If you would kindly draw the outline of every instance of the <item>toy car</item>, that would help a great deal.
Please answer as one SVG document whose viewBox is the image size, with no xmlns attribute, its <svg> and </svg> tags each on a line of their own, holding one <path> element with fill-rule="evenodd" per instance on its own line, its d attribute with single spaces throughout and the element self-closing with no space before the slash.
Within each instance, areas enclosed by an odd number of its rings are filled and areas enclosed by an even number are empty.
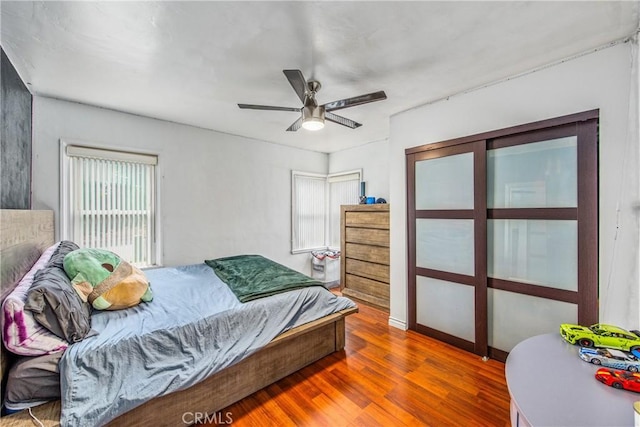
<svg viewBox="0 0 640 427">
<path fill-rule="evenodd" d="M 605 367 L 622 370 L 626 370 L 632 372 L 636 372 L 640 371 L 640 360 L 633 355 L 619 350 L 611 349 L 598 349 L 583 347 L 579 351 L 579 357 L 583 360 L 587 362 Z"/>
<path fill-rule="evenodd" d="M 625 371 L 616 370 L 605 368 L 601 368 L 596 371 L 595 378 L 599 381 L 607 385 L 615 388 L 628 390 L 636 392 L 640 392 L 640 373 L 632 373 Z"/>
<path fill-rule="evenodd" d="M 588 327 L 572 324 L 560 324 L 560 334 L 566 341 L 572 344 L 578 344 L 583 347 L 603 347 L 623 350 L 626 351 L 640 350 L 640 337 L 637 333 L 637 331 L 631 332 L 615 326 L 602 324 L 595 324 Z"/>
</svg>

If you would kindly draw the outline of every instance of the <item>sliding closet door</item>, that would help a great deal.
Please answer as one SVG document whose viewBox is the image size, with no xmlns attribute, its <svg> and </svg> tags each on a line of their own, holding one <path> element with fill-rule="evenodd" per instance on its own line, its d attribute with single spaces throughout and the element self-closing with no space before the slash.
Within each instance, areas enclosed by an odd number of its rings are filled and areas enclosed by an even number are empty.
<svg viewBox="0 0 640 427">
<path fill-rule="evenodd" d="M 479 181 L 484 182 L 485 140 L 472 143 L 416 154 L 408 164 L 413 197 L 409 211 L 413 214 L 409 222 L 411 255 L 415 262 L 410 264 L 410 299 L 416 300 L 410 311 L 410 328 L 455 344 L 470 351 L 483 355 L 486 351 L 486 321 L 477 315 L 477 307 L 486 307 L 486 260 L 483 248 L 484 239 L 476 234 L 485 230 L 486 210 L 484 187 L 475 185 Z"/>
<path fill-rule="evenodd" d="M 408 268 L 409 328 L 484 356 L 488 355 L 503 360 L 518 342 L 535 335 L 557 331 L 560 323 L 593 324 L 598 320 L 597 147 L 598 111 L 591 111 L 407 150 Z"/>
<path fill-rule="evenodd" d="M 580 323 L 588 325 L 597 321 L 597 295 L 593 285 L 597 283 L 597 205 L 597 184 L 596 121 L 574 123 L 526 133 L 491 139 L 487 146 L 487 201 L 488 215 L 487 230 L 488 282 L 488 342 L 493 354 L 507 354 L 517 343 L 528 337 L 557 330 L 560 323 Z M 582 259 L 582 271 L 578 266 Z"/>
</svg>

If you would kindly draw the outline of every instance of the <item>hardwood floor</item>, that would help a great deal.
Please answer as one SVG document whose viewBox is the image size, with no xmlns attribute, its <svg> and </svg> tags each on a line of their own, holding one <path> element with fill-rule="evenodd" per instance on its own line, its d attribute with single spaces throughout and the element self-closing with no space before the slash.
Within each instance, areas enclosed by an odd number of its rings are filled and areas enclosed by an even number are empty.
<svg viewBox="0 0 640 427">
<path fill-rule="evenodd" d="M 460 350 L 449 345 L 411 331 L 404 331 L 388 326 L 388 314 L 359 302 L 360 312 L 347 318 L 345 350 L 329 356 L 221 411 L 216 418 L 221 426 L 232 421 L 233 426 L 405 426 L 509 426 L 509 398 L 504 375 L 504 364 L 494 360 L 484 362 L 476 355 Z"/>
</svg>

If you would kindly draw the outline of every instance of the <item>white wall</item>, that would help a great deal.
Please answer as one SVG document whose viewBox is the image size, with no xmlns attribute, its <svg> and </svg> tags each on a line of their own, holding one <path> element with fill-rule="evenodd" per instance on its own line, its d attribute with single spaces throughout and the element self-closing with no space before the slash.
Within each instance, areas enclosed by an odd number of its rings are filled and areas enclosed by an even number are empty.
<svg viewBox="0 0 640 427">
<path fill-rule="evenodd" d="M 631 65 L 637 62 L 637 45 L 626 43 L 585 55 L 474 91 L 452 96 L 448 99 L 398 114 L 391 118 L 390 149 L 391 250 L 391 291 L 390 324 L 401 327 L 407 323 L 407 261 L 405 149 L 412 147 L 594 109 L 600 109 L 599 244 L 600 320 L 636 329 L 640 326 L 638 216 L 640 201 L 639 187 L 638 118 L 637 69 Z"/>
<path fill-rule="evenodd" d="M 258 253 L 297 270 L 310 274 L 310 258 L 308 254 L 290 255 L 291 219 L 291 169 L 325 173 L 328 169 L 328 155 L 244 138 L 207 130 L 39 96 L 35 96 L 33 106 L 33 128 L 32 201 L 34 209 L 53 209 L 59 219 L 59 139 L 64 138 L 105 146 L 159 154 L 162 252 L 163 264 L 168 266 L 201 262 L 205 259 L 244 253 Z"/>
<path fill-rule="evenodd" d="M 329 154 L 329 173 L 335 173 L 358 169 L 363 169 L 363 179 L 366 183 L 366 192 L 368 196 L 373 196 L 377 198 L 384 198 L 389 204 L 389 140 L 385 140 L 370 143 L 362 146 L 336 152 Z"/>
</svg>

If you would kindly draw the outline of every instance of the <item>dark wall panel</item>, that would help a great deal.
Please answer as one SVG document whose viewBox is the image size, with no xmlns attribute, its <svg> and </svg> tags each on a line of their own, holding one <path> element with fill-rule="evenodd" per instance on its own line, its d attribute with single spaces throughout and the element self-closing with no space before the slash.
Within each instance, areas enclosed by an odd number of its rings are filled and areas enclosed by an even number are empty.
<svg viewBox="0 0 640 427">
<path fill-rule="evenodd" d="M 0 79 L 1 83 L 1 125 L 0 136 L 1 140 L 0 155 L 0 208 L 7 209 L 29 209 L 31 205 L 31 145 L 32 123 L 32 96 L 4 52 L 0 47 L 1 59 Z"/>
</svg>

